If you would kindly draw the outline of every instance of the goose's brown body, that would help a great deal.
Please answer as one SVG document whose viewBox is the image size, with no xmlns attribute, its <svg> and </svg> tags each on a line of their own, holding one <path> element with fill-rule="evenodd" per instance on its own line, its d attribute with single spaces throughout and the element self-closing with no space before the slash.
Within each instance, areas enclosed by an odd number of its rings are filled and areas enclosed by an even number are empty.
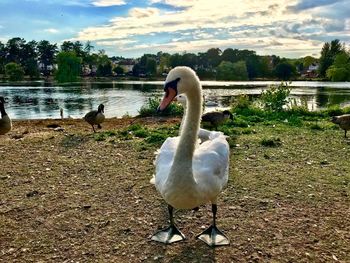
<svg viewBox="0 0 350 263">
<path fill-rule="evenodd" d="M 345 131 L 345 135 L 343 136 L 347 137 L 346 135 L 348 130 L 350 130 L 350 114 L 344 114 L 346 115 L 336 116 L 332 117 L 331 121 L 334 123 L 339 125 L 341 129 L 343 129 Z"/>
<path fill-rule="evenodd" d="M 0 135 L 3 135 L 7 133 L 11 130 L 12 126 L 12 124 L 11 120 L 7 114 L 5 110 L 4 104 L 5 102 L 3 97 L 0 97 L 0 110 L 1 114 L 0 125 Z"/>
</svg>

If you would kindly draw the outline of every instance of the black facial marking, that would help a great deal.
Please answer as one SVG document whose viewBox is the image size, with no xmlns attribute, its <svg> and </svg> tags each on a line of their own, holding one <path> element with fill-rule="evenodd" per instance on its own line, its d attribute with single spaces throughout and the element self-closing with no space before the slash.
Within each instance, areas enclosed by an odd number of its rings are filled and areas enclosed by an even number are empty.
<svg viewBox="0 0 350 263">
<path fill-rule="evenodd" d="M 166 83 L 164 87 L 164 91 L 165 91 L 169 88 L 172 88 L 176 90 L 177 93 L 177 84 L 180 79 L 181 78 L 177 78 L 174 80 Z"/>
</svg>

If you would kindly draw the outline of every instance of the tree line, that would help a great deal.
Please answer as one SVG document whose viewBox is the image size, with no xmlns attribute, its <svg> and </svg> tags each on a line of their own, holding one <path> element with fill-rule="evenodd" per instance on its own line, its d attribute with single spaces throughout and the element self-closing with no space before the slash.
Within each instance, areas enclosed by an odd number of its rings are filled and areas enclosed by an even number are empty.
<svg viewBox="0 0 350 263">
<path fill-rule="evenodd" d="M 296 59 L 284 58 L 275 55 L 265 56 L 257 55 L 255 51 L 246 49 L 242 50 L 230 48 L 223 50 L 216 48 L 211 48 L 205 52 L 193 53 L 178 53 L 172 54 L 161 52 L 154 54 L 146 54 L 136 59 L 128 59 L 121 57 L 108 57 L 103 49 L 93 53 L 94 48 L 89 41 L 84 44 L 79 41 L 65 41 L 59 46 L 46 40 L 37 42 L 33 40 L 28 42 L 22 38 L 16 37 L 4 43 L 0 42 L 0 74 L 4 75 L 11 80 L 22 80 L 25 74 L 31 78 L 54 75 L 59 82 L 68 82 L 75 81 L 82 76 L 92 76 L 103 77 L 128 75 L 135 77 L 158 77 L 167 73 L 172 68 L 180 65 L 192 67 L 202 79 L 233 80 L 278 79 L 285 80 L 299 78 L 303 76 L 310 77 L 307 73 L 310 65 L 314 65 L 314 73 L 311 77 L 317 77 L 334 81 L 343 81 L 350 80 L 350 53 L 340 41 L 336 39 L 324 44 L 319 58 L 308 56 Z M 133 65 L 132 69 L 126 68 L 125 64 Z"/>
</svg>

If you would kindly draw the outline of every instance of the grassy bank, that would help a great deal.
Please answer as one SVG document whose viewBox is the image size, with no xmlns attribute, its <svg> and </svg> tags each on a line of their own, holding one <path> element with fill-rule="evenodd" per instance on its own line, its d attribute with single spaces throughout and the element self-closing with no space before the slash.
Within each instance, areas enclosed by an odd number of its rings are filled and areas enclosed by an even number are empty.
<svg viewBox="0 0 350 263">
<path fill-rule="evenodd" d="M 1 169 L 0 186 L 0 258 L 5 262 L 220 262 L 350 262 L 350 209 L 350 140 L 343 138 L 343 131 L 329 121 L 329 116 L 338 113 L 339 109 L 316 113 L 310 113 L 297 109 L 289 112 L 270 113 L 252 108 L 235 107 L 235 120 L 218 127 L 228 135 L 231 148 L 229 184 L 219 199 L 218 224 L 231 240 L 231 246 L 212 249 L 194 238 L 212 219 L 209 205 L 201 207 L 199 211 L 176 211 L 176 222 L 187 238 L 185 242 L 167 246 L 150 241 L 150 235 L 168 223 L 166 205 L 149 181 L 154 171 L 154 154 L 166 137 L 177 135 L 180 118 L 158 117 L 108 119 L 100 132 L 93 134 L 89 125 L 80 120 L 57 120 L 15 121 L 13 132 L 0 138 Z M 56 131 L 47 127 L 52 123 L 62 127 L 64 131 Z"/>
</svg>

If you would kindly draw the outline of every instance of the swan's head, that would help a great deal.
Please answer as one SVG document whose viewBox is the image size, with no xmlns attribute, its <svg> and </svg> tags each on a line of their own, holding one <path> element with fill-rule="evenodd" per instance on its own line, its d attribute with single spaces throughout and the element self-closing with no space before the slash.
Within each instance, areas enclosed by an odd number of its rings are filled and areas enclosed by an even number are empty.
<svg viewBox="0 0 350 263">
<path fill-rule="evenodd" d="M 178 95 L 185 94 L 188 98 L 192 93 L 193 91 L 197 91 L 200 86 L 199 79 L 196 74 L 191 68 L 182 66 L 180 67 L 176 67 L 169 72 L 165 81 L 164 90 L 165 94 L 160 105 L 158 109 L 160 111 L 164 110 L 174 99 Z"/>
</svg>

